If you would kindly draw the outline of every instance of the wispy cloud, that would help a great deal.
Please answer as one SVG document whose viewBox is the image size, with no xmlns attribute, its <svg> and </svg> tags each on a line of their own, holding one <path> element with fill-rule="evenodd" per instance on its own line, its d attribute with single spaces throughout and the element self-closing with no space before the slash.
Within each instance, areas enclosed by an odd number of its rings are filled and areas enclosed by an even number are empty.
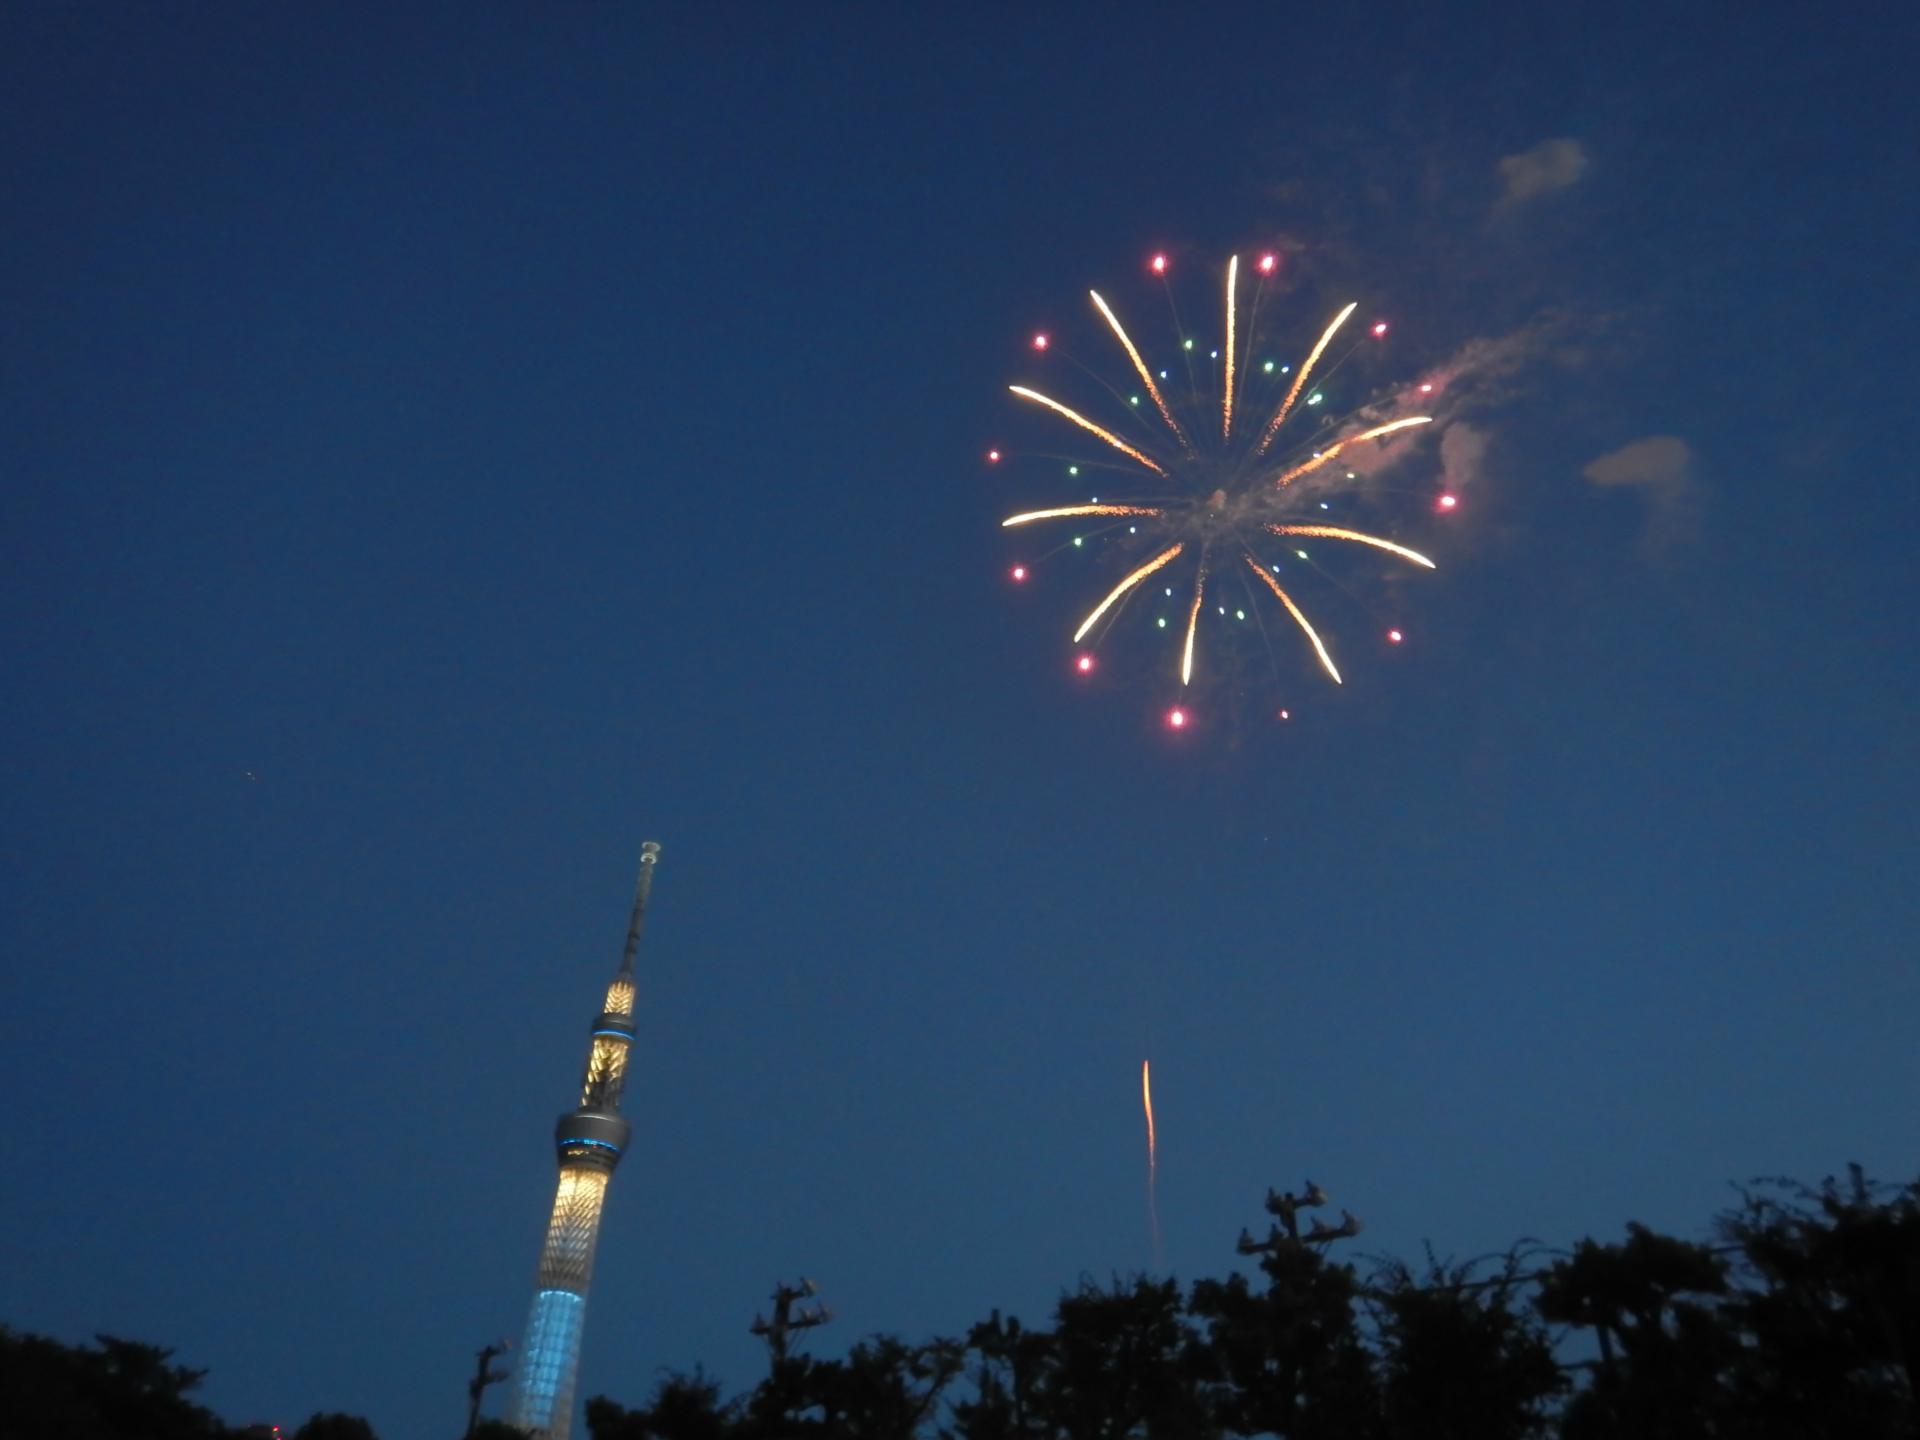
<svg viewBox="0 0 1920 1440">
<path fill-rule="evenodd" d="M 1482 475 L 1490 440 L 1487 432 L 1467 422 L 1457 421 L 1445 427 L 1441 435 L 1438 450 L 1441 467 L 1441 485 L 1448 491 L 1458 493 L 1472 488 Z"/>
<path fill-rule="evenodd" d="M 1589 158 L 1581 142 L 1568 136 L 1544 140 L 1523 152 L 1501 158 L 1497 164 L 1504 189 L 1495 207 L 1496 213 L 1509 210 L 1528 201 L 1571 187 L 1581 179 L 1589 165 Z"/>
<path fill-rule="evenodd" d="M 1583 476 L 1595 484 L 1604 487 L 1648 487 L 1656 491 L 1665 491 L 1690 484 L 1693 453 L 1687 443 L 1679 437 L 1656 435 L 1642 438 L 1597 458 L 1584 467 Z"/>
<path fill-rule="evenodd" d="M 1437 451 L 1443 488 L 1462 493 L 1482 482 L 1497 431 L 1488 423 L 1493 413 L 1508 404 L 1528 386 L 1531 374 L 1562 359 L 1563 341 L 1574 323 L 1565 315 L 1549 311 L 1508 333 L 1472 339 L 1444 360 L 1381 396 L 1349 418 L 1340 431 L 1348 433 L 1414 414 L 1430 416 L 1433 423 L 1342 454 L 1341 464 L 1324 472 L 1321 482 L 1331 488 L 1346 484 L 1345 475 L 1363 478 L 1379 475 L 1412 456 Z"/>
<path fill-rule="evenodd" d="M 1650 552 L 1664 552 L 1691 538 L 1697 529 L 1702 503 L 1692 449 L 1681 437 L 1653 434 L 1595 458 L 1580 472 L 1587 481 L 1600 488 L 1631 491 L 1641 496 L 1646 506 L 1646 527 L 1642 536 L 1642 547 Z"/>
</svg>

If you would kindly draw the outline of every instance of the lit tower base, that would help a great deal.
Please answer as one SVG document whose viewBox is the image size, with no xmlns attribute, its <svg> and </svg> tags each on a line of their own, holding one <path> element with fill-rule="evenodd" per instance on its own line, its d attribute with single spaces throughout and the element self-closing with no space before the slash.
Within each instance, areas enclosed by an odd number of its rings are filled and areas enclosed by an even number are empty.
<svg viewBox="0 0 1920 1440">
<path fill-rule="evenodd" d="M 508 1423 L 553 1440 L 567 1440 L 573 1416 L 576 1375 L 600 1220 L 607 1187 L 631 1136 L 631 1127 L 618 1111 L 634 1030 L 634 967 L 659 844 L 645 842 L 622 963 L 591 1031 L 591 1044 L 579 1107 L 561 1116 L 554 1129 L 560 1177 L 541 1256 L 535 1292 L 510 1393 Z"/>
</svg>

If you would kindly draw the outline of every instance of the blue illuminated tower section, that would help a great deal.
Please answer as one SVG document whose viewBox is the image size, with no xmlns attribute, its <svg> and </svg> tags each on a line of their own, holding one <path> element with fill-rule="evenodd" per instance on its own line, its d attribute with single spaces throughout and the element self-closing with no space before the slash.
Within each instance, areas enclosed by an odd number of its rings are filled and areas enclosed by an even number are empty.
<svg viewBox="0 0 1920 1440">
<path fill-rule="evenodd" d="M 567 1440 L 573 1414 L 576 1375 L 588 1293 L 606 1189 L 630 1138 L 631 1126 L 617 1111 L 634 1036 L 635 964 L 659 844 L 645 842 L 621 967 L 608 989 L 601 1014 L 595 1019 L 579 1106 L 558 1118 L 555 1133 L 559 1172 L 557 1190 L 540 1261 L 534 1297 L 512 1385 L 507 1417 L 510 1423 L 551 1440 Z"/>
</svg>

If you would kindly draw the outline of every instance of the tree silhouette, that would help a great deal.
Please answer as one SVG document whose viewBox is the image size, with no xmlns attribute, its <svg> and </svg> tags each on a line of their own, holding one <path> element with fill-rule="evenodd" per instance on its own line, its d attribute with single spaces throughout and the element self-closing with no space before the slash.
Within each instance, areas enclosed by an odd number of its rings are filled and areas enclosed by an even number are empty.
<svg viewBox="0 0 1920 1440">
<path fill-rule="evenodd" d="M 968 1375 L 973 1387 L 972 1398 L 955 1401 L 952 1410 L 954 1440 L 1035 1440 L 1051 1433 L 1039 1418 L 1038 1386 L 1054 1362 L 1054 1337 L 1050 1331 L 1027 1331 L 1016 1317 L 1003 1321 L 997 1309 L 988 1320 L 975 1325 L 967 1337 L 965 1353 L 976 1358 Z"/>
<path fill-rule="evenodd" d="M 1377 1388 L 1356 1315 L 1357 1284 L 1352 1267 L 1328 1261 L 1325 1251 L 1333 1242 L 1358 1234 L 1360 1223 L 1348 1213 L 1337 1227 L 1316 1219 L 1303 1235 L 1298 1212 L 1327 1204 L 1326 1194 L 1309 1180 L 1301 1194 L 1269 1191 L 1265 1208 L 1276 1220 L 1264 1242 L 1243 1233 L 1237 1248 L 1241 1254 L 1256 1254 L 1267 1285 L 1259 1291 L 1243 1276 L 1194 1284 L 1190 1310 L 1205 1321 L 1214 1410 L 1221 1428 L 1232 1435 L 1272 1435 L 1288 1440 L 1363 1440 L 1381 1433 Z"/>
<path fill-rule="evenodd" d="M 370 1423 L 361 1417 L 343 1413 L 317 1413 L 295 1431 L 292 1440 L 378 1440 Z"/>
<path fill-rule="evenodd" d="M 1204 1374 L 1198 1335 L 1188 1321 L 1177 1283 L 1137 1277 L 1128 1285 L 1117 1281 L 1106 1291 L 1083 1279 L 1080 1289 L 1063 1296 L 1056 1309 L 1051 1362 L 1040 1374 L 1033 1396 L 1035 1413 L 1050 1432 L 1070 1440 L 1119 1440 L 1123 1437 L 1202 1437 L 1216 1433 L 1198 1382 Z"/>
<path fill-rule="evenodd" d="M 1915 1394 L 1920 1383 L 1920 1184 L 1909 1185 L 1882 1202 L 1856 1165 L 1844 1190 L 1830 1177 L 1818 1190 L 1779 1180 L 1746 1192 L 1741 1208 L 1722 1217 L 1720 1232 L 1740 1247 L 1744 1267 L 1755 1283 L 1740 1290 L 1727 1306 L 1729 1324 L 1744 1336 L 1743 1359 L 1732 1376 L 1733 1406 L 1744 1434 L 1756 1437 L 1888 1437 L 1920 1434 Z"/>
<path fill-rule="evenodd" d="M 1641 1440 L 1685 1440 L 1716 1433 L 1726 1412 L 1724 1386 L 1739 1349 L 1715 1303 L 1728 1292 L 1726 1261 L 1708 1247 L 1659 1235 L 1631 1222 L 1625 1244 L 1601 1245 L 1586 1239 L 1540 1278 L 1536 1306 L 1546 1320 L 1593 1331 L 1600 1355 L 1589 1386 L 1569 1402 L 1561 1430 L 1566 1440 L 1633 1434 Z"/>
<path fill-rule="evenodd" d="M 1619 1243 L 1581 1242 L 1538 1273 L 1524 1273 L 1518 1250 L 1489 1264 L 1379 1262 L 1365 1282 L 1328 1252 L 1361 1228 L 1351 1213 L 1329 1224 L 1320 1187 L 1267 1195 L 1268 1237 L 1240 1236 L 1238 1253 L 1258 1257 L 1258 1274 L 1198 1281 L 1184 1297 L 1175 1281 L 1136 1276 L 1063 1292 L 1045 1329 L 994 1312 L 959 1341 L 870 1336 L 839 1360 L 777 1352 L 765 1380 L 731 1400 L 703 1370 L 663 1375 L 646 1406 L 632 1410 L 599 1396 L 585 1406 L 591 1440 L 1211 1440 L 1257 1436 L 1291 1440 L 1920 1440 L 1920 1181 L 1896 1190 L 1871 1185 L 1855 1167 L 1846 1183 L 1755 1182 L 1718 1222 L 1718 1247 L 1674 1239 L 1633 1223 Z M 155 1346 L 104 1336 L 78 1347 L 0 1327 L 0 1434 L 25 1440 L 232 1440 L 234 1433 L 189 1397 L 204 1376 Z M 348 1414 L 315 1414 L 291 1440 L 375 1440 L 367 1421 Z M 496 1420 L 478 1426 L 474 1440 L 511 1440 L 522 1432 Z"/>
<path fill-rule="evenodd" d="M 208 1411 L 187 1398 L 206 1372 L 170 1365 L 170 1350 L 104 1335 L 96 1337 L 95 1347 L 68 1346 L 44 1337 L 16 1333 L 0 1325 L 0 1420 L 9 1434 L 53 1440 L 208 1440 L 226 1435 L 226 1428 Z"/>
<path fill-rule="evenodd" d="M 1418 1278 L 1403 1262 L 1389 1261 L 1374 1275 L 1368 1291 L 1381 1351 L 1379 1369 L 1385 1435 L 1394 1440 L 1524 1440 L 1550 1431 L 1549 1403 L 1567 1384 L 1546 1333 L 1521 1303 L 1526 1280 L 1513 1253 L 1492 1280 L 1476 1279 L 1474 1265 L 1447 1266 L 1429 1255 L 1426 1272 Z"/>
<path fill-rule="evenodd" d="M 601 1396 L 587 1401 L 585 1417 L 592 1440 L 725 1440 L 737 1433 L 731 1407 L 721 1405 L 719 1384 L 697 1368 L 691 1372 L 668 1372 L 658 1385 L 647 1408 L 629 1411 Z"/>
</svg>

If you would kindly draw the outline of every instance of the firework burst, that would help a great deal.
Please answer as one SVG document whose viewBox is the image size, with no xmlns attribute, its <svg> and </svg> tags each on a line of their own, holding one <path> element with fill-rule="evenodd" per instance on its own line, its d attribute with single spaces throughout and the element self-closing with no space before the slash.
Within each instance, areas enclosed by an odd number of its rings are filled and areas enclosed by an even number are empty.
<svg viewBox="0 0 1920 1440">
<path fill-rule="evenodd" d="M 1238 255 L 1225 266 L 1222 340 L 1217 349 L 1181 332 L 1176 369 L 1152 366 L 1108 300 L 1090 290 L 1090 302 L 1132 370 L 1117 384 L 1082 366 L 1107 394 L 1088 414 L 1028 384 L 1009 386 L 1011 393 L 1100 443 L 1101 448 L 1065 466 L 1081 486 L 1119 492 L 1018 512 L 1001 521 L 1009 529 L 1079 522 L 1061 550 L 1095 544 L 1117 551 L 1127 569 L 1072 630 L 1073 644 L 1102 644 L 1138 597 L 1151 595 L 1149 626 L 1175 644 L 1171 669 L 1180 691 L 1166 716 L 1171 727 L 1183 728 L 1193 715 L 1186 696 L 1214 639 L 1201 633 L 1208 618 L 1265 629 L 1261 609 L 1286 618 L 1332 683 L 1341 679 L 1329 649 L 1291 589 L 1293 571 L 1317 571 L 1301 541 L 1367 548 L 1431 570 L 1433 561 L 1391 538 L 1330 522 L 1331 501 L 1354 475 L 1344 464 L 1430 422 L 1424 414 L 1396 414 L 1392 400 L 1344 424 L 1326 417 L 1319 388 L 1359 346 L 1385 336 L 1385 322 L 1360 327 L 1345 350 L 1331 354 L 1358 306 L 1350 303 L 1335 315 L 1297 366 L 1264 356 L 1255 324 L 1278 260 L 1270 254 L 1257 260 L 1248 316 L 1240 316 L 1244 286 Z M 1035 336 L 1034 352 L 1068 360 L 1054 336 Z M 1010 573 L 1024 581 L 1034 562 L 1023 561 Z M 1074 662 L 1084 675 L 1093 665 L 1083 650 Z M 1166 259 L 1155 256 L 1152 271 L 1165 279 Z"/>
</svg>

